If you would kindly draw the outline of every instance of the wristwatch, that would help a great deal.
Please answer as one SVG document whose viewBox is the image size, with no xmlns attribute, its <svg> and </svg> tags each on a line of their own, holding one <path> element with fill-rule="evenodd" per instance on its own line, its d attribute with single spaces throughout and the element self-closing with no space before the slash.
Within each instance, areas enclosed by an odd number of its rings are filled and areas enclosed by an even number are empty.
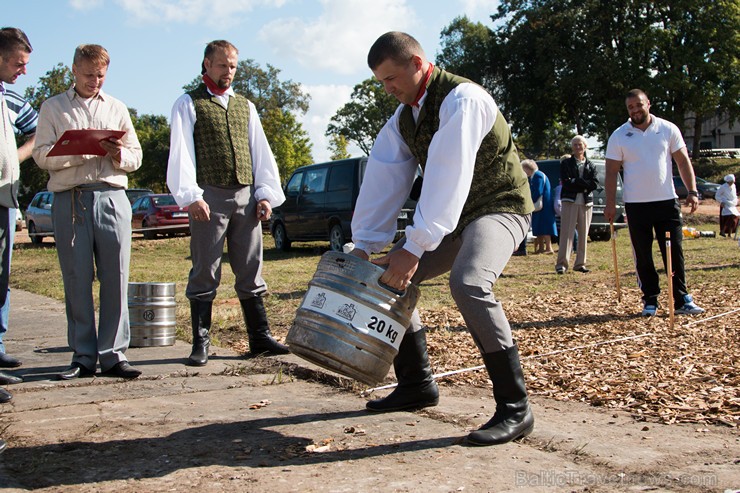
<svg viewBox="0 0 740 493">
<path fill-rule="evenodd" d="M 698 198 L 698 192 L 695 190 L 690 190 L 692 191 L 688 191 L 688 195 L 691 196 L 697 196 Z"/>
</svg>

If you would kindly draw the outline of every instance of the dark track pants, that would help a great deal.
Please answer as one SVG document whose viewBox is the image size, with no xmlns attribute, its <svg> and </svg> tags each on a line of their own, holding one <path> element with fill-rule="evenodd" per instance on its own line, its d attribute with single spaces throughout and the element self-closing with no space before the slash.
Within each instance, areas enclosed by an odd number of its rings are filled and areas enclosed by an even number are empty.
<svg viewBox="0 0 740 493">
<path fill-rule="evenodd" d="M 673 287 L 674 307 L 679 309 L 683 304 L 683 296 L 688 294 L 685 281 L 684 259 L 682 247 L 683 234 L 682 229 L 682 220 L 679 201 L 675 200 L 641 203 L 626 203 L 625 208 L 639 285 L 643 293 L 643 299 L 645 303 L 656 304 L 660 293 L 660 280 L 653 261 L 653 238 L 657 239 L 663 260 L 663 266 L 666 267 L 666 233 L 670 232 L 671 246 L 671 255 L 673 275 Z"/>
</svg>

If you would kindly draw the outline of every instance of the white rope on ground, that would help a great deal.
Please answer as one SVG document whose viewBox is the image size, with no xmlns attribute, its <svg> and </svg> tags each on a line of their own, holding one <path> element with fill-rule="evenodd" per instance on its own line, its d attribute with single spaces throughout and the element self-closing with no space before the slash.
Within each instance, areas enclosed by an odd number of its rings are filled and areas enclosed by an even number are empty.
<svg viewBox="0 0 740 493">
<path fill-rule="evenodd" d="M 542 354 L 529 356 L 522 358 L 522 360 L 535 359 L 554 355 L 577 350 L 591 348 L 603 345 L 627 341 L 645 337 L 653 335 L 652 331 L 638 335 L 604 341 L 591 344 L 558 350 Z M 433 375 L 432 378 L 437 379 L 457 374 L 485 369 L 485 365 L 482 365 L 473 367 L 445 372 Z M 398 383 L 368 389 L 362 392 L 363 396 L 379 390 L 384 390 L 397 387 Z"/>
<path fill-rule="evenodd" d="M 740 308 L 738 308 L 733 310 L 720 314 L 695 321 L 683 325 L 683 327 L 687 327 L 698 324 L 703 323 L 707 321 L 725 316 L 736 312 L 740 311 Z"/>
</svg>

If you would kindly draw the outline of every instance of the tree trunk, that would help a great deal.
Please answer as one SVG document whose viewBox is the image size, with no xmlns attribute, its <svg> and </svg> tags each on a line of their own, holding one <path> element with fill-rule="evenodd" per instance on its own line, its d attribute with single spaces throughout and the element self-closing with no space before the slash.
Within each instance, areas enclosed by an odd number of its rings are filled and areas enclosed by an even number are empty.
<svg viewBox="0 0 740 493">
<path fill-rule="evenodd" d="M 699 159 L 700 149 L 701 134 L 703 119 L 703 115 L 697 113 L 695 118 L 694 127 L 693 146 L 692 159 L 695 160 Z"/>
</svg>

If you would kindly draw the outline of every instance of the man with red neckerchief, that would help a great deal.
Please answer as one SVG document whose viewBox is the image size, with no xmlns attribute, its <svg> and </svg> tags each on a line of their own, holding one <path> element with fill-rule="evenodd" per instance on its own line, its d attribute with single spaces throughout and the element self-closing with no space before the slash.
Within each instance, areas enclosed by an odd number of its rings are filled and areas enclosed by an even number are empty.
<svg viewBox="0 0 740 493">
<path fill-rule="evenodd" d="M 372 261 L 388 267 L 380 280 L 393 288 L 403 289 L 410 283 L 420 283 L 450 271 L 450 291 L 478 348 L 493 383 L 496 412 L 488 422 L 468 436 L 468 442 L 475 445 L 496 445 L 529 435 L 534 425 L 517 348 L 501 303 L 494 298 L 492 290 L 512 254 L 528 233 L 533 207 L 527 178 L 523 171 L 507 123 L 490 94 L 478 85 L 431 65 L 418 42 L 406 33 L 390 32 L 378 38 L 368 53 L 368 65 L 377 79 L 401 104 L 380 132 L 371 151 L 352 222 L 353 240 L 356 247 L 352 254 L 365 259 L 381 251 L 394 239 L 397 215 L 410 192 L 418 165 L 423 169 L 423 183 L 412 226 L 406 227 L 405 236 L 388 254 Z M 415 311 L 393 364 L 399 385 L 388 397 L 367 402 L 368 411 L 387 412 L 437 405 L 440 396 L 429 364 L 425 334 Z"/>
<path fill-rule="evenodd" d="M 171 120 L 171 142 L 167 176 L 168 187 L 181 207 L 189 206 L 192 262 L 186 293 L 191 308 L 193 347 L 187 363 L 192 366 L 204 366 L 208 359 L 212 306 L 219 284 L 224 243 L 228 241 L 229 262 L 236 278 L 235 288 L 243 310 L 252 354 L 287 354 L 289 349 L 272 338 L 262 298 L 268 287 L 262 277 L 262 230 L 259 222 L 269 220 L 273 208 L 285 201 L 276 164 L 253 103 L 235 92 L 231 86 L 238 66 L 238 49 L 226 40 L 215 40 L 206 46 L 202 67 L 203 83 L 180 97 L 173 105 Z"/>
</svg>

